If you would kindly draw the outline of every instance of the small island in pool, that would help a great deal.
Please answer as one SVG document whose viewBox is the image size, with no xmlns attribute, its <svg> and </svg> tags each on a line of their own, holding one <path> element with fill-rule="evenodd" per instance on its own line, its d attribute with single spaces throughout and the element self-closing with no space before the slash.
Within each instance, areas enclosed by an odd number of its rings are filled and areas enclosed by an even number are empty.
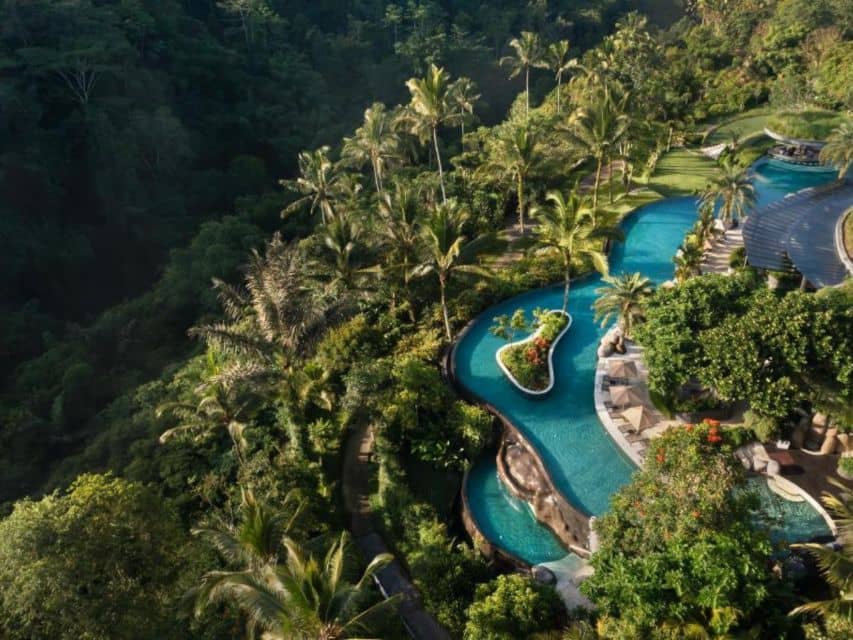
<svg viewBox="0 0 853 640">
<path fill-rule="evenodd" d="M 491 330 L 493 334 L 511 341 L 496 351 L 496 357 L 499 367 L 514 385 L 526 393 L 534 395 L 544 395 L 553 388 L 554 382 L 553 352 L 558 342 L 571 325 L 572 318 L 566 311 L 537 309 L 533 313 L 534 319 L 530 324 L 523 310 L 518 308 L 511 316 L 500 316 L 495 318 L 495 324 Z M 532 334 L 519 341 L 512 341 L 516 333 L 533 330 Z"/>
</svg>

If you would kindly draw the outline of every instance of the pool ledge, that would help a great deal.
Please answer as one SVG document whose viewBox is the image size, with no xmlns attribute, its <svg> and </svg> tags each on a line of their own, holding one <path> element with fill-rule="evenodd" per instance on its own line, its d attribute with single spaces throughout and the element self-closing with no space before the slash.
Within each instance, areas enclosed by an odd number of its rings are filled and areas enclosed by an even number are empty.
<svg viewBox="0 0 853 640">
<path fill-rule="evenodd" d="M 589 516 L 569 503 L 563 494 L 556 488 L 544 462 L 536 449 L 515 426 L 498 410 L 462 385 L 457 379 L 455 357 L 457 346 L 478 319 L 474 318 L 466 324 L 446 350 L 442 362 L 442 372 L 452 388 L 466 400 L 483 408 L 499 421 L 502 427 L 499 439 L 498 470 L 501 468 L 500 452 L 504 449 L 508 436 L 523 444 L 535 464 L 541 471 L 543 479 L 549 488 L 549 493 L 539 498 L 551 498 L 544 502 L 540 501 L 540 506 L 549 503 L 554 507 L 548 518 L 532 504 L 537 520 L 550 529 L 567 549 L 583 556 L 589 555 L 591 532 L 591 520 Z M 474 542 L 487 557 L 495 557 L 517 568 L 530 569 L 531 565 L 504 549 L 496 542 L 487 538 L 478 527 L 468 504 L 467 485 L 468 475 L 466 471 L 462 489 L 463 524 Z M 516 488 L 499 472 L 501 481 L 511 492 L 527 502 L 527 498 L 518 494 Z M 551 523 L 561 523 L 556 527 Z M 563 332 L 568 330 L 570 323 Z"/>
<path fill-rule="evenodd" d="M 644 460 L 643 454 L 632 446 L 625 436 L 615 423 L 605 405 L 605 393 L 602 389 L 606 373 L 606 358 L 598 357 L 594 380 L 594 402 L 595 410 L 599 420 L 611 438 L 617 445 L 624 455 L 637 467 L 642 467 Z M 629 353 L 636 352 L 641 349 L 634 345 L 629 345 Z M 642 367 L 642 358 L 640 357 L 637 363 Z"/>
<path fill-rule="evenodd" d="M 822 516 L 833 535 L 838 538 L 838 529 L 836 524 L 820 502 L 804 489 L 795 483 L 779 475 L 760 474 L 766 477 L 768 482 L 771 480 L 779 485 L 786 492 L 799 495 L 818 512 Z"/>
</svg>

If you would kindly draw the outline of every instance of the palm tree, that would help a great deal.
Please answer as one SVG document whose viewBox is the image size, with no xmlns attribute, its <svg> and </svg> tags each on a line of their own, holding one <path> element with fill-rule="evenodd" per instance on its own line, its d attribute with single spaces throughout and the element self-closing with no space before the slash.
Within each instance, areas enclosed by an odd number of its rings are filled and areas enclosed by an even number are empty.
<svg viewBox="0 0 853 640">
<path fill-rule="evenodd" d="M 453 87 L 450 83 L 450 76 L 444 69 L 432 64 L 424 78 L 411 78 L 406 83 L 411 95 L 408 113 L 403 117 L 408 121 L 411 132 L 422 139 L 431 138 L 436 156 L 443 202 L 447 202 L 442 164 L 437 133 L 439 127 L 453 117 Z"/>
<path fill-rule="evenodd" d="M 605 162 L 610 162 L 616 152 L 618 145 L 628 133 L 630 122 L 629 118 L 622 110 L 622 105 L 615 102 L 607 86 L 600 90 L 590 106 L 575 113 L 570 120 L 567 136 L 570 143 L 578 148 L 588 157 L 595 158 L 596 168 L 593 192 L 593 208 L 597 208 L 602 168 Z M 624 102 L 624 96 L 620 103 Z"/>
<path fill-rule="evenodd" d="M 284 243 L 279 234 L 275 234 L 262 256 L 257 250 L 251 253 L 243 287 L 234 287 L 219 280 L 213 280 L 227 318 L 223 321 L 192 327 L 188 333 L 204 340 L 209 346 L 231 357 L 232 361 L 213 379 L 228 388 L 244 382 L 280 378 L 288 369 L 295 354 L 306 346 L 344 307 L 344 299 L 332 297 L 318 286 L 310 276 L 305 258 L 297 245 Z"/>
<path fill-rule="evenodd" d="M 411 268 L 416 263 L 420 238 L 419 221 L 422 211 L 422 203 L 415 189 L 406 183 L 399 181 L 394 184 L 394 190 L 380 201 L 380 218 L 381 224 L 379 231 L 385 249 L 382 253 L 385 265 L 384 270 L 401 278 L 403 289 L 408 290 Z"/>
<path fill-rule="evenodd" d="M 618 236 L 619 230 L 598 228 L 589 202 L 580 196 L 575 188 L 566 198 L 558 191 L 550 191 L 545 198 L 552 206 L 535 207 L 531 213 L 539 223 L 535 230 L 536 240 L 538 244 L 558 254 L 562 260 L 564 271 L 564 290 L 562 310 L 567 312 L 570 289 L 572 262 L 577 257 L 584 256 L 590 259 L 595 269 L 604 275 L 608 272 L 608 266 L 606 254 L 598 248 L 600 240 L 609 235 Z"/>
<path fill-rule="evenodd" d="M 454 200 L 438 205 L 424 221 L 421 230 L 421 238 L 426 254 L 423 262 L 413 268 L 412 276 L 419 277 L 432 273 L 436 275 L 440 290 L 440 301 L 447 340 L 452 340 L 452 335 L 446 296 L 446 289 L 454 273 L 464 273 L 488 277 L 492 274 L 487 269 L 471 263 L 476 257 L 495 247 L 495 234 L 483 234 L 469 241 L 463 233 L 463 227 L 469 219 L 469 213 Z"/>
<path fill-rule="evenodd" d="M 272 509 L 264 503 L 256 499 L 251 489 L 241 488 L 240 518 L 238 523 L 211 523 L 192 529 L 192 534 L 208 541 L 222 557 L 229 566 L 240 572 L 256 570 L 265 565 L 275 564 L 285 551 L 282 545 L 283 536 L 289 533 L 305 506 L 304 501 L 300 500 L 295 492 L 291 491 L 286 494 L 279 509 Z M 217 573 L 216 581 L 210 578 L 202 580 L 208 589 L 215 582 L 226 578 L 227 574 L 235 572 L 222 571 Z M 193 590 L 194 595 L 203 603 L 206 595 L 200 590 Z"/>
<path fill-rule="evenodd" d="M 644 318 L 643 308 L 653 291 L 653 287 L 649 279 L 638 273 L 622 274 L 615 277 L 607 276 L 603 279 L 607 286 L 596 289 L 597 298 L 593 305 L 596 321 L 601 320 L 604 327 L 614 316 L 618 318 L 619 326 L 626 337 L 630 337 L 634 326 Z"/>
<path fill-rule="evenodd" d="M 339 177 L 332 162 L 328 156 L 329 146 L 323 146 L 318 149 L 310 152 L 306 151 L 299 153 L 298 158 L 300 177 L 295 180 L 280 180 L 280 184 L 287 188 L 295 190 L 303 196 L 287 206 L 282 212 L 282 218 L 309 205 L 310 214 L 314 214 L 318 208 L 321 213 L 322 221 L 326 222 L 333 214 L 333 202 L 339 194 Z"/>
<path fill-rule="evenodd" d="M 561 86 L 564 73 L 577 66 L 577 59 L 568 59 L 568 54 L 570 46 L 569 41 L 565 40 L 561 40 L 550 44 L 544 52 L 542 60 L 540 64 L 554 73 L 557 87 L 556 100 L 556 109 L 558 116 L 561 112 Z"/>
<path fill-rule="evenodd" d="M 238 462 L 242 464 L 244 460 L 244 453 L 248 445 L 244 435 L 246 425 L 243 419 L 247 403 L 241 401 L 240 394 L 236 393 L 234 387 L 227 386 L 217 381 L 215 376 L 211 376 L 210 381 L 204 383 L 196 389 L 194 401 L 177 401 L 162 403 L 157 407 L 156 414 L 158 418 L 170 416 L 179 423 L 161 434 L 159 440 L 162 445 L 177 435 L 189 435 L 196 439 L 201 438 L 210 433 L 221 429 L 228 433 Z"/>
<path fill-rule="evenodd" d="M 510 78 L 514 78 L 523 72 L 525 76 L 526 116 L 529 117 L 530 105 L 530 97 L 529 84 L 530 68 L 539 64 L 542 57 L 542 45 L 538 35 L 524 30 L 519 38 L 514 38 L 508 43 L 514 51 L 514 55 L 501 58 L 499 65 L 511 67 Z"/>
<path fill-rule="evenodd" d="M 848 488 L 834 480 L 830 480 L 840 491 L 839 497 L 826 493 L 822 496 L 822 501 L 832 514 L 838 528 L 838 537 L 842 548 L 836 550 L 820 544 L 798 544 L 791 547 L 805 549 L 813 555 L 827 582 L 836 594 L 833 599 L 811 602 L 800 606 L 791 611 L 790 616 L 805 613 L 816 613 L 824 617 L 836 616 L 849 621 L 853 618 L 853 496 Z"/>
<path fill-rule="evenodd" d="M 717 175 L 708 185 L 701 198 L 701 203 L 716 207 L 719 205 L 719 217 L 726 224 L 730 224 L 735 220 L 745 217 L 751 209 L 755 207 L 757 200 L 755 188 L 747 169 L 740 169 L 726 159 L 719 170 Z"/>
<path fill-rule="evenodd" d="M 673 260 L 675 267 L 675 278 L 678 283 L 683 283 L 688 279 L 701 273 L 701 263 L 703 256 L 703 250 L 696 237 L 691 233 L 682 244 Z"/>
<path fill-rule="evenodd" d="M 697 239 L 700 246 L 706 247 L 713 237 L 715 233 L 715 220 L 716 222 L 714 207 L 712 203 L 700 203 L 699 210 L 699 216 L 693 228 L 693 232 Z"/>
<path fill-rule="evenodd" d="M 401 159 L 399 138 L 392 126 L 393 120 L 383 104 L 377 102 L 365 111 L 363 125 L 356 129 L 354 137 L 344 139 L 342 153 L 342 159 L 359 168 L 370 162 L 376 190 L 379 197 L 383 195 L 383 177 L 388 166 Z"/>
<path fill-rule="evenodd" d="M 497 136 L 489 148 L 490 156 L 487 162 L 483 164 L 481 170 L 487 172 L 497 172 L 514 182 L 516 187 L 518 222 L 520 231 L 524 233 L 525 196 L 524 187 L 526 179 L 541 160 L 541 146 L 538 132 L 527 123 L 523 124 L 515 124 L 511 123 L 499 129 Z"/>
<path fill-rule="evenodd" d="M 260 630 L 265 640 L 335 640 L 354 637 L 353 633 L 366 629 L 368 620 L 399 600 L 395 597 L 364 608 L 364 597 L 375 574 L 394 559 L 390 554 L 384 553 L 373 558 L 357 581 L 353 583 L 344 578 L 348 537 L 344 532 L 320 561 L 289 537 L 285 536 L 286 559 L 283 565 L 265 564 L 257 570 L 233 574 L 228 580 L 221 580 L 214 571 L 204 577 L 196 610 L 197 616 L 209 605 L 221 601 L 230 601 L 242 610 L 249 619 L 249 633 L 252 638 Z"/>
<path fill-rule="evenodd" d="M 464 152 L 464 140 L 466 115 L 473 118 L 474 106 L 480 97 L 475 83 L 467 77 L 461 77 L 451 85 L 451 101 L 453 105 L 458 111 L 457 117 L 461 128 L 461 143 Z"/>
<path fill-rule="evenodd" d="M 343 212 L 337 214 L 326 224 L 321 227 L 320 236 L 331 260 L 331 268 L 333 275 L 332 286 L 338 290 L 342 287 L 345 292 L 356 288 L 356 277 L 363 272 L 355 262 L 357 252 L 359 247 L 362 230 L 360 225 L 354 219 L 352 215 Z"/>
<path fill-rule="evenodd" d="M 836 166 L 838 169 L 838 179 L 841 181 L 853 165 L 853 124 L 848 122 L 842 124 L 831 133 L 820 153 L 820 158 L 822 162 Z"/>
</svg>

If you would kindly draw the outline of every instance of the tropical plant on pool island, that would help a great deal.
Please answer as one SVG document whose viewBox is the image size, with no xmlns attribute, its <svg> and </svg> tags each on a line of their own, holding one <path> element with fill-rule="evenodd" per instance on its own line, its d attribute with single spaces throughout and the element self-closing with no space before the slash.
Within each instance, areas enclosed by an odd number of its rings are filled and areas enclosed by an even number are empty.
<svg viewBox="0 0 853 640">
<path fill-rule="evenodd" d="M 696 627 L 720 636 L 761 622 L 756 617 L 770 594 L 772 578 L 767 568 L 771 550 L 769 538 L 752 523 L 758 498 L 743 489 L 746 481 L 745 471 L 732 454 L 733 447 L 719 427 L 708 423 L 670 430 L 651 443 L 644 467 L 612 498 L 610 510 L 595 524 L 601 546 L 591 559 L 595 571 L 580 588 L 601 609 L 605 637 L 655 637 L 659 630 L 668 629 L 671 637 L 684 637 Z"/>
<path fill-rule="evenodd" d="M 644 319 L 644 306 L 653 292 L 653 286 L 648 278 L 644 277 L 639 273 L 628 274 L 624 273 L 617 276 L 607 276 L 603 279 L 607 286 L 597 288 L 595 292 L 598 297 L 593 304 L 596 321 L 601 320 L 602 326 L 606 325 L 614 316 L 618 321 L 618 325 L 626 337 L 632 336 L 634 326 Z"/>
<path fill-rule="evenodd" d="M 538 308 L 533 311 L 534 322 L 528 323 L 523 309 L 516 310 L 511 317 L 504 315 L 495 318 L 495 324 L 491 329 L 492 334 L 511 341 L 516 332 L 535 330 L 534 339 L 512 344 L 501 350 L 499 355 L 501 362 L 521 386 L 531 391 L 542 391 L 550 385 L 549 351 L 555 341 L 568 324 L 570 318 L 565 313 Z"/>
<path fill-rule="evenodd" d="M 605 238 L 622 238 L 621 232 L 618 228 L 601 224 L 597 219 L 593 208 L 587 199 L 579 194 L 578 189 L 573 189 L 566 197 L 560 191 L 550 191 L 545 198 L 552 206 L 535 206 L 532 213 L 538 224 L 535 230 L 535 241 L 547 251 L 557 254 L 561 259 L 564 271 L 564 290 L 562 311 L 566 312 L 568 307 L 573 261 L 581 257 L 589 259 L 593 266 L 599 273 L 606 274 L 609 269 L 606 254 L 601 250 Z"/>
</svg>

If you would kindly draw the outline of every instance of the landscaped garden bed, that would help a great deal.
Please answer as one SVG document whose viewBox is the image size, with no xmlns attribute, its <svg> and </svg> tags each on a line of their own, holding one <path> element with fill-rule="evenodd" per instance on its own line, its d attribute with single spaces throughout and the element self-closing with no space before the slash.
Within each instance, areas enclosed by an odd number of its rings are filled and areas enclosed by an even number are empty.
<svg viewBox="0 0 853 640">
<path fill-rule="evenodd" d="M 504 316 L 496 318 L 496 325 L 492 333 L 511 340 L 515 331 L 534 328 L 534 333 L 520 341 L 509 343 L 498 350 L 496 356 L 500 368 L 513 384 L 526 393 L 537 395 L 542 395 L 550 391 L 554 384 L 553 352 L 559 340 L 571 325 L 571 315 L 561 310 L 547 310 L 538 309 L 533 312 L 534 321 L 529 325 L 523 311 L 518 309 L 511 318 Z"/>
</svg>

